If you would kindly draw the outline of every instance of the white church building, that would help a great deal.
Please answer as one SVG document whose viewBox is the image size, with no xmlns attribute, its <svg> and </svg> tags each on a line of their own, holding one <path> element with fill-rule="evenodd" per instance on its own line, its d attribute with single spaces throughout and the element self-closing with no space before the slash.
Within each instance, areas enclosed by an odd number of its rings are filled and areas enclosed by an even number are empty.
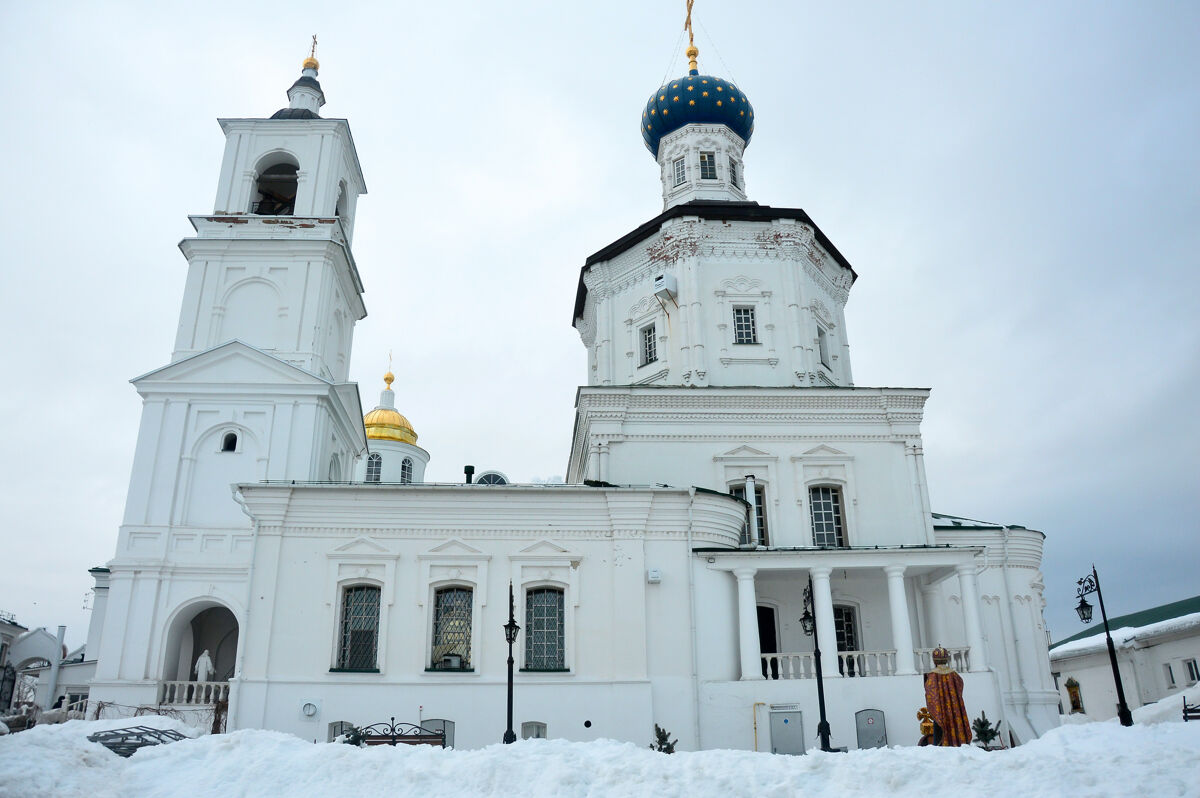
<svg viewBox="0 0 1200 798">
<path fill-rule="evenodd" d="M 928 389 L 856 386 L 843 310 L 857 273 L 803 210 L 762 206 L 748 199 L 742 160 L 753 131 L 753 108 L 738 85 L 699 71 L 691 48 L 691 69 L 654 92 L 642 113 L 642 134 L 661 171 L 663 212 L 585 259 L 571 316 L 588 355 L 588 384 L 579 388 L 566 485 L 513 484 L 495 471 L 463 485 L 425 483 L 426 451 L 396 406 L 389 373 L 379 405 L 364 416 L 357 385 L 347 381 L 355 323 L 364 318 L 363 276 L 351 250 L 359 197 L 367 190 L 347 120 L 318 115 L 325 101 L 313 57 L 288 92 L 289 105 L 268 118 L 221 119 L 226 142 L 213 212 L 190 217 L 196 234 L 179 244 L 189 270 L 171 362 L 132 380 L 144 403 L 125 512 L 113 558 L 97 577 L 88 659 L 96 661 L 89 699 L 110 714 L 142 706 L 211 707 L 226 714 L 227 728 L 270 728 L 321 741 L 342 722 L 449 720 L 458 748 L 495 744 L 504 730 L 510 582 L 516 605 L 515 724 L 522 736 L 650 742 L 656 722 L 678 738 L 681 749 L 733 748 L 796 753 L 813 746 L 818 714 L 813 642 L 800 625 L 809 580 L 834 747 L 915 743 L 931 649 L 945 644 L 964 679 L 968 712 L 999 720 L 1015 742 L 1028 741 L 1060 723 L 1042 614 L 1041 532 L 938 515 L 930 508 L 920 427 Z"/>
</svg>

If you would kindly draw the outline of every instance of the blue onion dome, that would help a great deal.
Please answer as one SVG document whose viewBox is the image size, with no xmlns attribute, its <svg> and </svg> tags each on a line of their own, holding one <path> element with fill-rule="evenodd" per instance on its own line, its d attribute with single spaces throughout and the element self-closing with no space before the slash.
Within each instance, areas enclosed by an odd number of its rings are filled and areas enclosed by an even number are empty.
<svg viewBox="0 0 1200 798">
<path fill-rule="evenodd" d="M 645 106 L 641 122 L 642 137 L 648 149 L 657 159 L 659 143 L 663 137 L 691 123 L 725 124 L 748 145 L 754 129 L 753 109 L 746 95 L 731 82 L 720 77 L 699 74 L 693 57 L 688 75 L 668 82 L 651 96 Z"/>
</svg>

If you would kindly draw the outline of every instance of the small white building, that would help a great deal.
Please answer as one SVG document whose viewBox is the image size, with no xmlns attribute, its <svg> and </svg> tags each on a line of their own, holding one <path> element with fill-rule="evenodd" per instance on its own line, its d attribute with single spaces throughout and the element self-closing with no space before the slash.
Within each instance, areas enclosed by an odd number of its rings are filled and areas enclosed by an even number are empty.
<svg viewBox="0 0 1200 798">
<path fill-rule="evenodd" d="M 320 740 L 343 723 L 429 719 L 452 724 L 456 746 L 496 743 L 504 717 L 510 584 L 516 600 L 516 722 L 522 735 L 649 742 L 655 722 L 671 731 L 683 749 L 736 748 L 798 753 L 811 744 L 817 713 L 813 639 L 800 630 L 809 586 L 835 746 L 914 744 L 930 649 L 946 644 L 965 680 L 968 711 L 1003 720 L 1014 741 L 1030 740 L 1058 723 L 1042 616 L 1041 532 L 934 514 L 929 504 L 920 427 L 928 389 L 856 386 L 843 310 L 857 273 L 802 209 L 765 207 L 747 199 L 743 154 L 753 131 L 753 109 L 740 87 L 691 71 L 654 92 L 643 113 L 643 138 L 660 165 L 664 212 L 586 258 L 571 317 L 587 351 L 589 383 L 579 388 L 566 485 L 521 485 L 491 471 L 470 484 L 424 483 L 428 454 L 397 407 L 389 373 L 379 405 L 363 418 L 357 385 L 346 382 L 354 327 L 366 314 L 352 240 L 358 197 L 367 191 L 346 120 L 318 117 L 324 98 L 313 58 L 289 92 L 290 106 L 265 119 L 221 119 L 227 141 L 213 213 L 190 217 L 197 234 L 180 244 L 189 271 L 172 362 L 132 381 L 145 402 L 125 514 L 93 618 L 99 637 L 92 697 L 126 712 L 148 704 L 227 711 L 229 728 L 266 727 Z M 214 672 L 196 664 L 206 650 Z"/>
<path fill-rule="evenodd" d="M 1126 701 L 1130 711 L 1200 683 L 1200 596 L 1109 619 L 1109 624 Z M 1060 710 L 1065 714 L 1085 714 L 1094 721 L 1117 717 L 1117 692 L 1103 627 L 1097 614 L 1094 627 L 1056 643 L 1049 650 L 1055 682 L 1060 692 Z"/>
</svg>

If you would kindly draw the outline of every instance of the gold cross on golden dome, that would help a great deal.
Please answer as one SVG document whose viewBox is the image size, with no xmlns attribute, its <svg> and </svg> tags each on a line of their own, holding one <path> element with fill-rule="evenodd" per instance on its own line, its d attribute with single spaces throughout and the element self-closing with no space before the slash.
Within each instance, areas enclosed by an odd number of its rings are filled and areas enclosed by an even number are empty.
<svg viewBox="0 0 1200 798">
<path fill-rule="evenodd" d="M 312 37 L 312 45 L 310 53 L 310 58 L 315 58 L 315 52 L 317 45 L 317 36 L 315 33 Z"/>
<path fill-rule="evenodd" d="M 317 45 L 317 36 L 315 33 L 312 37 L 312 44 L 309 57 L 304 60 L 301 67 L 306 69 L 310 68 L 315 70 L 319 68 L 319 63 L 315 56 L 315 52 Z"/>
</svg>

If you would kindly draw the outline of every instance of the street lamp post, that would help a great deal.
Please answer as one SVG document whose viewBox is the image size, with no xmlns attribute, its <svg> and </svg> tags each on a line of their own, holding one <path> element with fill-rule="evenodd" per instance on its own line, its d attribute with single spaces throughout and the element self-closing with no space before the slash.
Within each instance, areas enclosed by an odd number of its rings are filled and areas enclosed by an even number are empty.
<svg viewBox="0 0 1200 798">
<path fill-rule="evenodd" d="M 503 736 L 503 744 L 515 743 L 516 737 L 513 727 L 513 702 L 514 668 L 513 647 L 520 629 L 515 620 L 515 608 L 513 588 L 510 580 L 509 589 L 510 609 L 508 622 L 503 626 L 508 647 L 507 670 L 507 723 L 506 730 Z"/>
<path fill-rule="evenodd" d="M 1124 726 L 1133 726 L 1132 714 L 1127 705 L 1116 657 L 1115 647 L 1112 640 L 1098 576 L 1094 564 L 1091 575 L 1087 575 L 1077 581 L 1078 586 L 1077 595 L 1080 601 L 1076 609 L 1082 622 L 1090 623 L 1092 619 L 1092 605 L 1086 601 L 1085 595 L 1095 592 L 1097 596 L 1101 611 L 1111 668 L 1113 673 L 1118 699 L 1117 707 L 1120 723 Z"/>
<path fill-rule="evenodd" d="M 820 750 L 827 752 L 833 751 L 830 745 L 830 727 L 827 720 L 823 686 L 823 678 L 818 628 L 816 622 L 814 612 L 812 580 L 810 576 L 808 585 L 803 593 L 804 613 L 800 621 L 805 634 L 814 638 L 814 660 L 816 672 L 819 714 L 819 721 L 817 729 L 820 740 Z"/>
</svg>

